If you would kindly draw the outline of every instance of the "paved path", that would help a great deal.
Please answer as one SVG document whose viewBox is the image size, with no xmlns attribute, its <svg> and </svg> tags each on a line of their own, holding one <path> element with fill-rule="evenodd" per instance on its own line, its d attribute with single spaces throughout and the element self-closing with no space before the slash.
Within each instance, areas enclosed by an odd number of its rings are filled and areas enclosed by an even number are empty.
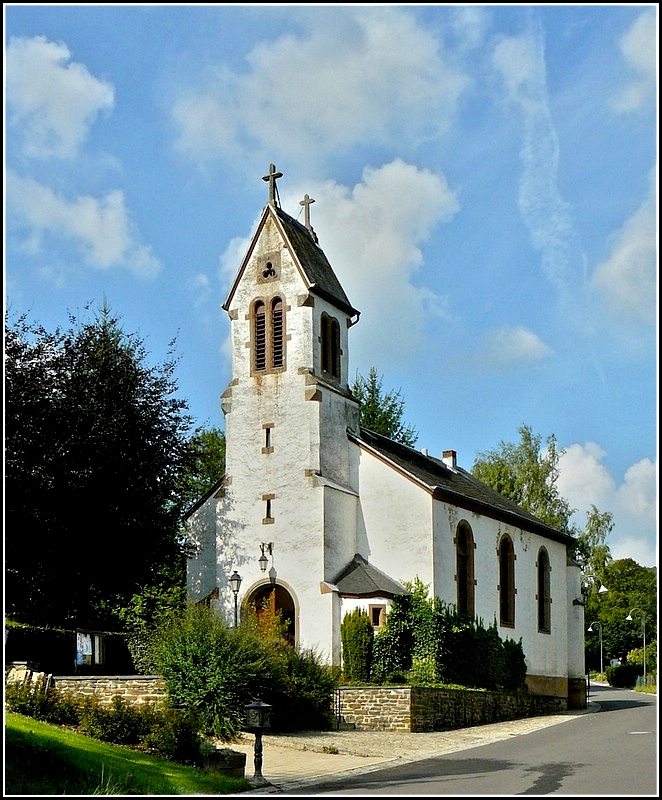
<svg viewBox="0 0 662 800">
<path fill-rule="evenodd" d="M 569 712 L 441 732 L 411 733 L 384 731 L 358 731 L 300 732 L 295 734 L 263 735 L 263 753 L 262 774 L 266 783 L 251 790 L 249 794 L 264 794 L 304 788 L 334 777 L 343 777 L 356 772 L 364 773 L 392 765 L 405 763 L 454 752 L 525 734 L 553 725 L 560 724 L 581 715 L 599 710 L 599 705 L 591 702 L 586 710 Z M 247 754 L 245 775 L 251 780 L 254 774 L 254 736 L 245 733 L 240 741 L 229 746 Z"/>
</svg>

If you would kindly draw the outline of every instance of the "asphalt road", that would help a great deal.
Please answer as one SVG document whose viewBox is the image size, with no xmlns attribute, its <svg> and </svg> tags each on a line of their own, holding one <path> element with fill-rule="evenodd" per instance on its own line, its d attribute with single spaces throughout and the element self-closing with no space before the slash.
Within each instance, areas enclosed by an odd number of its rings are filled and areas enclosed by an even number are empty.
<svg viewBox="0 0 662 800">
<path fill-rule="evenodd" d="M 658 796 L 657 696 L 600 686 L 592 686 L 590 700 L 599 703 L 600 711 L 524 735 L 441 756 L 318 784 L 287 794 L 368 795 L 545 795 L 550 794 L 596 796 Z"/>
</svg>

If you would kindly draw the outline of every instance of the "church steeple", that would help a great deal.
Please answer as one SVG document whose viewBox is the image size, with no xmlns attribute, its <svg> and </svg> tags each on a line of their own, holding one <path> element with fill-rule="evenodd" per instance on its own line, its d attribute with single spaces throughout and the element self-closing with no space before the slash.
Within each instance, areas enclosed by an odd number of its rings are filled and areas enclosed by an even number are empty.
<svg viewBox="0 0 662 800">
<path fill-rule="evenodd" d="M 342 484 L 348 481 L 346 457 L 339 458 L 337 448 L 322 449 L 321 442 L 328 438 L 346 441 L 347 428 L 358 429 L 358 407 L 349 387 L 349 330 L 358 321 L 359 313 L 352 305 L 316 238 L 310 222 L 310 204 L 315 201 L 307 193 L 302 202 L 305 224 L 300 223 L 280 207 L 276 182 L 283 174 L 272 163 L 263 178 L 269 185 L 269 201 L 265 207 L 223 307 L 230 315 L 232 346 L 232 380 L 222 399 L 228 434 L 228 463 L 239 469 L 234 458 L 236 442 L 254 438 L 257 452 L 273 446 L 262 441 L 266 429 L 275 437 L 287 436 L 293 443 L 304 439 L 318 444 L 308 454 L 308 469 L 318 474 L 331 475 Z M 243 414 L 238 416 L 232 413 L 240 397 Z M 268 463 L 275 465 L 281 456 L 274 456 Z"/>
</svg>

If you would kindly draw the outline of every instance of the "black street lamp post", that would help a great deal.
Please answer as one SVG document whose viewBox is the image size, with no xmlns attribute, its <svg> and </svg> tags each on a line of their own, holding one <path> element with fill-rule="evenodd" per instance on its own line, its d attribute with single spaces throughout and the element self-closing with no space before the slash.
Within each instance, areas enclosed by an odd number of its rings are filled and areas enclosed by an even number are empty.
<svg viewBox="0 0 662 800">
<path fill-rule="evenodd" d="M 231 586 L 234 597 L 234 627 L 237 628 L 238 624 L 238 594 L 242 581 L 241 577 L 236 570 L 235 570 L 228 580 Z"/>
</svg>

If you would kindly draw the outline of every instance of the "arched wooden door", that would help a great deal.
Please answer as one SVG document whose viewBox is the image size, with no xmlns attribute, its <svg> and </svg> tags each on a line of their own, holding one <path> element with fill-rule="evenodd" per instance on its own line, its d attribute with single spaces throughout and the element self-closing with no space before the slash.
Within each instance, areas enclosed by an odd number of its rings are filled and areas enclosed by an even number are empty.
<svg viewBox="0 0 662 800">
<path fill-rule="evenodd" d="M 266 627 L 271 627 L 276 616 L 279 617 L 284 626 L 284 637 L 291 644 L 295 644 L 295 610 L 294 601 L 287 589 L 279 585 L 270 584 L 256 589 L 249 600 L 249 604 L 254 609 L 258 620 L 258 624 L 262 624 Z"/>
</svg>

